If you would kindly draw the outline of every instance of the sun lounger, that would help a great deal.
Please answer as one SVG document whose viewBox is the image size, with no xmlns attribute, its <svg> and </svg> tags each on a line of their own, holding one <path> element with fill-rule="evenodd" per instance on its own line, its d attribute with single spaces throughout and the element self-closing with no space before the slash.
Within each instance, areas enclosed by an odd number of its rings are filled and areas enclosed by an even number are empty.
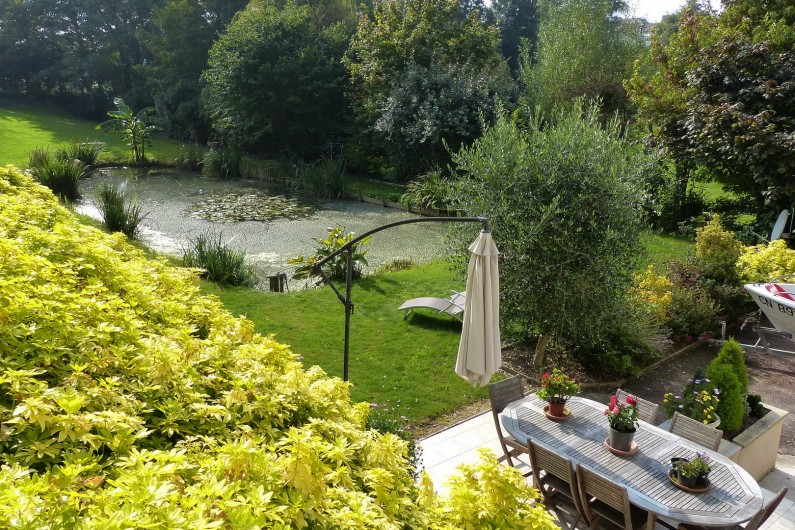
<svg viewBox="0 0 795 530">
<path fill-rule="evenodd" d="M 434 297 L 421 297 L 408 300 L 399 307 L 399 310 L 406 310 L 405 320 L 415 308 L 424 308 L 436 310 L 436 314 L 445 313 L 461 321 L 461 315 L 464 310 L 465 298 L 465 293 L 460 293 L 454 291 L 454 293 L 449 299 L 445 299 Z"/>
</svg>

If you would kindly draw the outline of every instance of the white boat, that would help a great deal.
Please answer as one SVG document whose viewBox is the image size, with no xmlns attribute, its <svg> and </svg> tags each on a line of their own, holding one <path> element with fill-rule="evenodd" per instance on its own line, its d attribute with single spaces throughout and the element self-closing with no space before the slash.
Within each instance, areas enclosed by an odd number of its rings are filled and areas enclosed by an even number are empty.
<svg viewBox="0 0 795 530">
<path fill-rule="evenodd" d="M 792 340 L 795 335 L 795 283 L 782 283 L 785 279 L 791 281 L 795 279 L 795 275 L 778 278 L 766 283 L 752 283 L 744 285 L 744 290 L 749 293 L 773 326 L 772 328 L 757 326 L 753 329 L 757 332 L 759 338 L 754 345 L 740 345 L 747 349 L 767 353 L 786 354 L 793 355 L 795 351 L 775 349 L 771 347 L 770 340 L 776 338 L 784 338 Z M 720 341 L 714 341 L 720 344 L 725 343 L 725 321 L 722 325 L 722 336 Z"/>
<path fill-rule="evenodd" d="M 769 320 L 776 330 L 795 336 L 795 284 L 789 283 L 779 283 L 775 280 L 768 283 L 754 283 L 744 285 L 744 289 L 748 292 Z"/>
</svg>

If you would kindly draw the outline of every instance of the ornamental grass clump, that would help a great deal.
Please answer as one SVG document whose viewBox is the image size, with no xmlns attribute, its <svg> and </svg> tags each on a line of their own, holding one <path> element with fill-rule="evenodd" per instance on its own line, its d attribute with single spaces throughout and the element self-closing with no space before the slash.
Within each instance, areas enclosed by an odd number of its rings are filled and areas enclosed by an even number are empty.
<svg viewBox="0 0 795 530">
<path fill-rule="evenodd" d="M 705 424 L 711 424 L 718 419 L 717 415 L 718 405 L 720 401 L 720 389 L 716 388 L 712 381 L 698 372 L 688 383 L 681 394 L 676 394 L 669 392 L 664 395 L 663 402 L 663 408 L 670 419 L 675 411 Z"/>
<path fill-rule="evenodd" d="M 541 386 L 536 392 L 537 396 L 543 400 L 552 403 L 564 403 L 572 397 L 580 392 L 580 387 L 574 378 L 569 377 L 557 368 L 550 372 L 544 373 L 541 378 Z"/>
<path fill-rule="evenodd" d="M 608 420 L 610 427 L 619 432 L 627 433 L 636 431 L 639 411 L 638 410 L 637 401 L 634 396 L 627 396 L 623 404 L 614 394 L 610 399 L 608 406 L 604 413 Z"/>
</svg>

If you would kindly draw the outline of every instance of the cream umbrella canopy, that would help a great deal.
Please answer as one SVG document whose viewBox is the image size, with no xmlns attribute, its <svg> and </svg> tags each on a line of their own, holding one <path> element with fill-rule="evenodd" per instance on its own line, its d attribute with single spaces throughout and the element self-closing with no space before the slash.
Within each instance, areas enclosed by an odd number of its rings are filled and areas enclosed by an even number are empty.
<svg viewBox="0 0 795 530">
<path fill-rule="evenodd" d="M 456 373 L 470 382 L 473 386 L 486 385 L 501 365 L 501 354 L 499 320 L 499 288 L 498 251 L 490 232 L 483 230 L 478 237 L 469 247 L 471 254 L 468 270 L 466 289 L 466 299 L 463 317 L 463 327 L 456 365 Z"/>
</svg>

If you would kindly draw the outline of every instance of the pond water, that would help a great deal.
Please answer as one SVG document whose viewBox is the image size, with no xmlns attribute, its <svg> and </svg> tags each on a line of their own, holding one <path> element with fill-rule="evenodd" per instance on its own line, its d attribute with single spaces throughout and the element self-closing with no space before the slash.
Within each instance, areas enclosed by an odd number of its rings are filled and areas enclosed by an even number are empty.
<svg viewBox="0 0 795 530">
<path fill-rule="evenodd" d="M 195 173 L 172 169 L 104 168 L 81 183 L 82 200 L 77 204 L 79 212 L 101 220 L 95 196 L 100 183 L 105 182 L 120 187 L 131 201 L 140 205 L 144 215 L 140 240 L 155 251 L 180 257 L 192 239 L 201 234 L 217 235 L 229 247 L 244 251 L 248 261 L 261 277 L 286 271 L 289 277 L 294 267 L 287 264 L 288 259 L 299 255 L 312 256 L 316 245 L 312 238 L 325 238 L 327 228 L 339 225 L 352 232 L 360 234 L 387 223 L 418 217 L 407 212 L 356 201 L 338 201 L 308 202 L 289 192 L 255 180 L 223 181 L 204 177 Z M 396 258 L 408 258 L 417 263 L 428 261 L 443 255 L 447 246 L 443 240 L 447 229 L 443 223 L 421 223 L 395 227 L 374 235 L 368 247 L 368 270 L 373 270 Z M 287 209 L 296 218 L 277 217 Z M 274 201 L 276 205 L 272 212 L 276 217 L 267 214 Z"/>
</svg>

